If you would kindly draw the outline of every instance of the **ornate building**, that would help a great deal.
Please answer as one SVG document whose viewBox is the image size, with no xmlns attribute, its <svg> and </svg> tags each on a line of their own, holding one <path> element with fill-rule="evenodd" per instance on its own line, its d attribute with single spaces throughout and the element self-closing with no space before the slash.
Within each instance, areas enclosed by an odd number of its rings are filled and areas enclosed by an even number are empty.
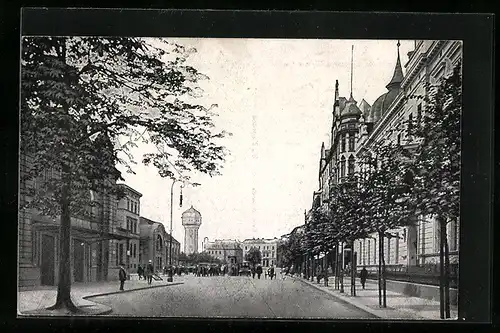
<svg viewBox="0 0 500 333">
<path fill-rule="evenodd" d="M 192 253 L 198 253 L 198 234 L 199 228 L 202 222 L 201 213 L 192 206 L 189 209 L 182 213 L 182 224 L 185 228 L 184 249 L 184 253 L 188 255 Z"/>
<path fill-rule="evenodd" d="M 357 171 L 358 166 L 356 162 L 366 153 L 370 152 L 376 142 L 395 142 L 410 147 L 416 143 L 408 134 L 409 125 L 422 111 L 424 106 L 422 100 L 404 98 L 411 95 L 426 95 L 426 82 L 435 83 L 443 76 L 451 73 L 452 69 L 462 57 L 462 43 L 457 41 L 435 41 L 419 40 L 414 43 L 415 49 L 408 53 L 408 60 L 405 66 L 407 75 L 403 75 L 398 42 L 395 67 L 386 86 L 387 91 L 376 99 L 372 105 L 363 99 L 359 103 L 354 99 L 352 89 L 352 63 L 351 67 L 351 91 L 349 99 L 338 95 L 338 81 L 336 81 L 332 116 L 331 139 L 329 147 L 321 146 L 319 168 L 319 189 L 313 193 L 312 208 L 328 204 L 332 186 L 341 182 L 346 175 Z M 395 236 L 385 240 L 385 259 L 387 266 L 400 265 L 415 266 L 438 261 L 439 237 L 438 225 L 432 220 L 415 217 L 415 222 L 408 227 L 392 231 Z M 353 249 L 357 254 L 358 265 L 364 265 L 374 269 L 378 263 L 378 241 L 375 234 L 371 238 L 356 241 Z M 451 261 L 458 261 L 458 222 L 454 221 L 448 224 L 448 241 L 450 245 Z M 344 264 L 348 264 L 350 257 L 347 253 L 343 255 Z M 353 250 L 346 246 L 347 251 Z"/>
</svg>

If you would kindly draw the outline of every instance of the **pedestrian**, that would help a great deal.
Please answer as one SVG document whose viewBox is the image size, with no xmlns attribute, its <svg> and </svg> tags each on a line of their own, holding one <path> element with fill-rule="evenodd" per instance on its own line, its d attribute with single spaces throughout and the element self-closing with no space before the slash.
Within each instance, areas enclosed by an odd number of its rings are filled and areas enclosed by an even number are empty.
<svg viewBox="0 0 500 333">
<path fill-rule="evenodd" d="M 126 279 L 127 274 L 123 266 L 121 264 L 119 267 L 119 273 L 120 287 L 120 291 L 123 291 L 124 289 L 124 283 Z"/>
<path fill-rule="evenodd" d="M 151 284 L 152 282 L 152 277 L 154 273 L 154 268 L 151 260 L 149 260 L 146 271 L 147 271 L 147 280 L 148 284 Z"/>
<path fill-rule="evenodd" d="M 262 273 L 263 269 L 262 271 L 262 266 L 259 264 L 257 267 L 256 271 L 258 278 L 259 280 Z"/>
<path fill-rule="evenodd" d="M 269 275 L 271 279 L 272 280 L 274 276 L 274 266 L 272 265 L 269 269 Z"/>
<path fill-rule="evenodd" d="M 256 268 L 254 267 L 253 266 L 251 270 L 252 276 L 253 280 L 255 277 L 256 272 Z"/>
<path fill-rule="evenodd" d="M 143 278 L 144 271 L 142 267 L 143 266 L 138 265 L 137 273 L 138 275 L 139 280 L 141 280 L 142 276 Z"/>
<path fill-rule="evenodd" d="M 368 274 L 368 273 L 365 267 L 363 266 L 362 270 L 360 272 L 360 280 L 362 285 L 362 289 L 365 289 L 365 285 Z"/>
</svg>

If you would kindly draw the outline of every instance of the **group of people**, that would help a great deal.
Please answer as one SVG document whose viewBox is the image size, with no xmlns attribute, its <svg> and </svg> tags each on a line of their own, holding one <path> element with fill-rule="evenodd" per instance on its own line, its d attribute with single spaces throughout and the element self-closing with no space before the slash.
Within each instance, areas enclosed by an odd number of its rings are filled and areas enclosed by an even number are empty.
<svg viewBox="0 0 500 333">
<path fill-rule="evenodd" d="M 147 283 L 151 285 L 154 273 L 154 268 L 151 260 L 149 260 L 149 261 L 145 268 L 144 268 L 140 265 L 138 266 L 137 273 L 140 281 L 142 279 L 147 280 Z"/>
<path fill-rule="evenodd" d="M 366 281 L 368 277 L 368 272 L 365 266 L 364 265 L 361 271 L 360 270 L 359 276 L 362 287 L 362 289 L 366 289 L 365 288 Z M 282 276 L 283 279 L 286 275 L 295 275 L 296 273 L 293 266 L 292 266 L 284 269 L 284 272 L 285 276 Z M 319 277 L 323 278 L 328 275 L 322 274 L 318 274 L 318 278 Z M 283 274 L 283 269 L 282 272 Z"/>
<path fill-rule="evenodd" d="M 252 278 L 256 278 L 255 277 L 256 274 L 259 280 L 263 272 L 263 269 L 261 265 L 260 264 L 255 267 L 252 267 L 251 270 Z M 273 277 L 275 277 L 275 270 L 274 266 L 272 266 L 268 268 L 266 274 L 265 273 L 265 277 L 266 279 L 268 275 L 272 281 Z"/>
<path fill-rule="evenodd" d="M 195 269 L 195 275 L 199 277 L 201 276 L 205 277 L 206 276 L 213 276 L 226 275 L 228 271 L 228 269 L 226 265 L 210 265 L 212 266 L 206 265 L 197 265 Z"/>
<path fill-rule="evenodd" d="M 152 284 L 152 278 L 154 273 L 154 269 L 152 263 L 152 261 L 150 260 L 145 269 L 139 265 L 137 272 L 139 277 L 139 281 L 141 279 L 147 280 L 148 284 Z M 122 291 L 124 290 L 124 285 L 128 275 L 123 265 L 120 265 L 118 275 L 120 283 L 120 287 L 119 290 Z"/>
</svg>

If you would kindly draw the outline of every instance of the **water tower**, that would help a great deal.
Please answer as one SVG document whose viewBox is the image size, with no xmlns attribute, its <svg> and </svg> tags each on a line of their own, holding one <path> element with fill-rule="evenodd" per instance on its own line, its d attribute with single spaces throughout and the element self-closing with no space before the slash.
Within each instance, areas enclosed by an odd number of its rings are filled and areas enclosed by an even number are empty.
<svg viewBox="0 0 500 333">
<path fill-rule="evenodd" d="M 198 251 L 198 231 L 201 224 L 201 216 L 200 212 L 195 209 L 192 205 L 189 209 L 182 213 L 182 225 L 184 226 L 185 230 L 184 249 L 184 253 L 188 254 L 197 253 Z"/>
</svg>

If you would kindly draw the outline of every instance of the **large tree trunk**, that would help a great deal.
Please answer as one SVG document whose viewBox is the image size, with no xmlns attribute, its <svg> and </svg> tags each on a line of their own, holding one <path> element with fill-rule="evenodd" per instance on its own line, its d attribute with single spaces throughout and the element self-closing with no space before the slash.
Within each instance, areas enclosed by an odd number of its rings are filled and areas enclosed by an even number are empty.
<svg viewBox="0 0 500 333">
<path fill-rule="evenodd" d="M 356 296 L 355 283 L 356 272 L 355 271 L 355 260 L 354 245 L 354 241 L 352 241 L 351 244 L 351 296 Z"/>
<path fill-rule="evenodd" d="M 384 234 L 382 234 L 381 251 L 381 261 L 382 275 L 381 273 L 382 281 L 383 303 L 383 307 L 385 308 L 387 307 L 387 303 L 386 290 L 387 290 L 386 285 L 386 267 L 385 258 L 384 245 L 385 239 Z"/>
<path fill-rule="evenodd" d="M 438 223 L 440 230 L 439 235 L 439 248 L 440 262 L 439 260 L 440 268 L 440 318 L 443 319 L 445 318 L 445 282 L 444 255 L 444 246 L 442 222 L 440 218 L 438 218 Z"/>
<path fill-rule="evenodd" d="M 66 309 L 73 313 L 79 312 L 80 311 L 71 300 L 71 260 L 70 256 L 71 250 L 71 232 L 70 193 L 71 184 L 69 171 L 67 166 L 63 164 L 62 169 L 62 180 L 63 182 L 61 194 L 61 208 L 59 244 L 59 262 L 58 285 L 56 303 L 52 306 L 48 308 L 49 310 L 62 309 Z"/>
<path fill-rule="evenodd" d="M 444 237 L 444 246 L 445 268 L 445 286 L 444 284 L 445 292 L 445 315 L 446 319 L 451 317 L 450 308 L 450 273 L 449 252 L 449 248 L 446 231 L 446 226 L 444 229 L 445 234 Z"/>
<path fill-rule="evenodd" d="M 378 281 L 378 285 L 379 306 L 382 307 L 382 262 L 381 258 L 382 254 L 381 247 L 382 234 L 380 231 L 378 234 Z"/>
<path fill-rule="evenodd" d="M 341 243 L 340 248 L 341 250 L 339 266 L 340 264 L 340 292 L 343 293 L 344 293 L 344 245 L 345 244 Z"/>
</svg>

